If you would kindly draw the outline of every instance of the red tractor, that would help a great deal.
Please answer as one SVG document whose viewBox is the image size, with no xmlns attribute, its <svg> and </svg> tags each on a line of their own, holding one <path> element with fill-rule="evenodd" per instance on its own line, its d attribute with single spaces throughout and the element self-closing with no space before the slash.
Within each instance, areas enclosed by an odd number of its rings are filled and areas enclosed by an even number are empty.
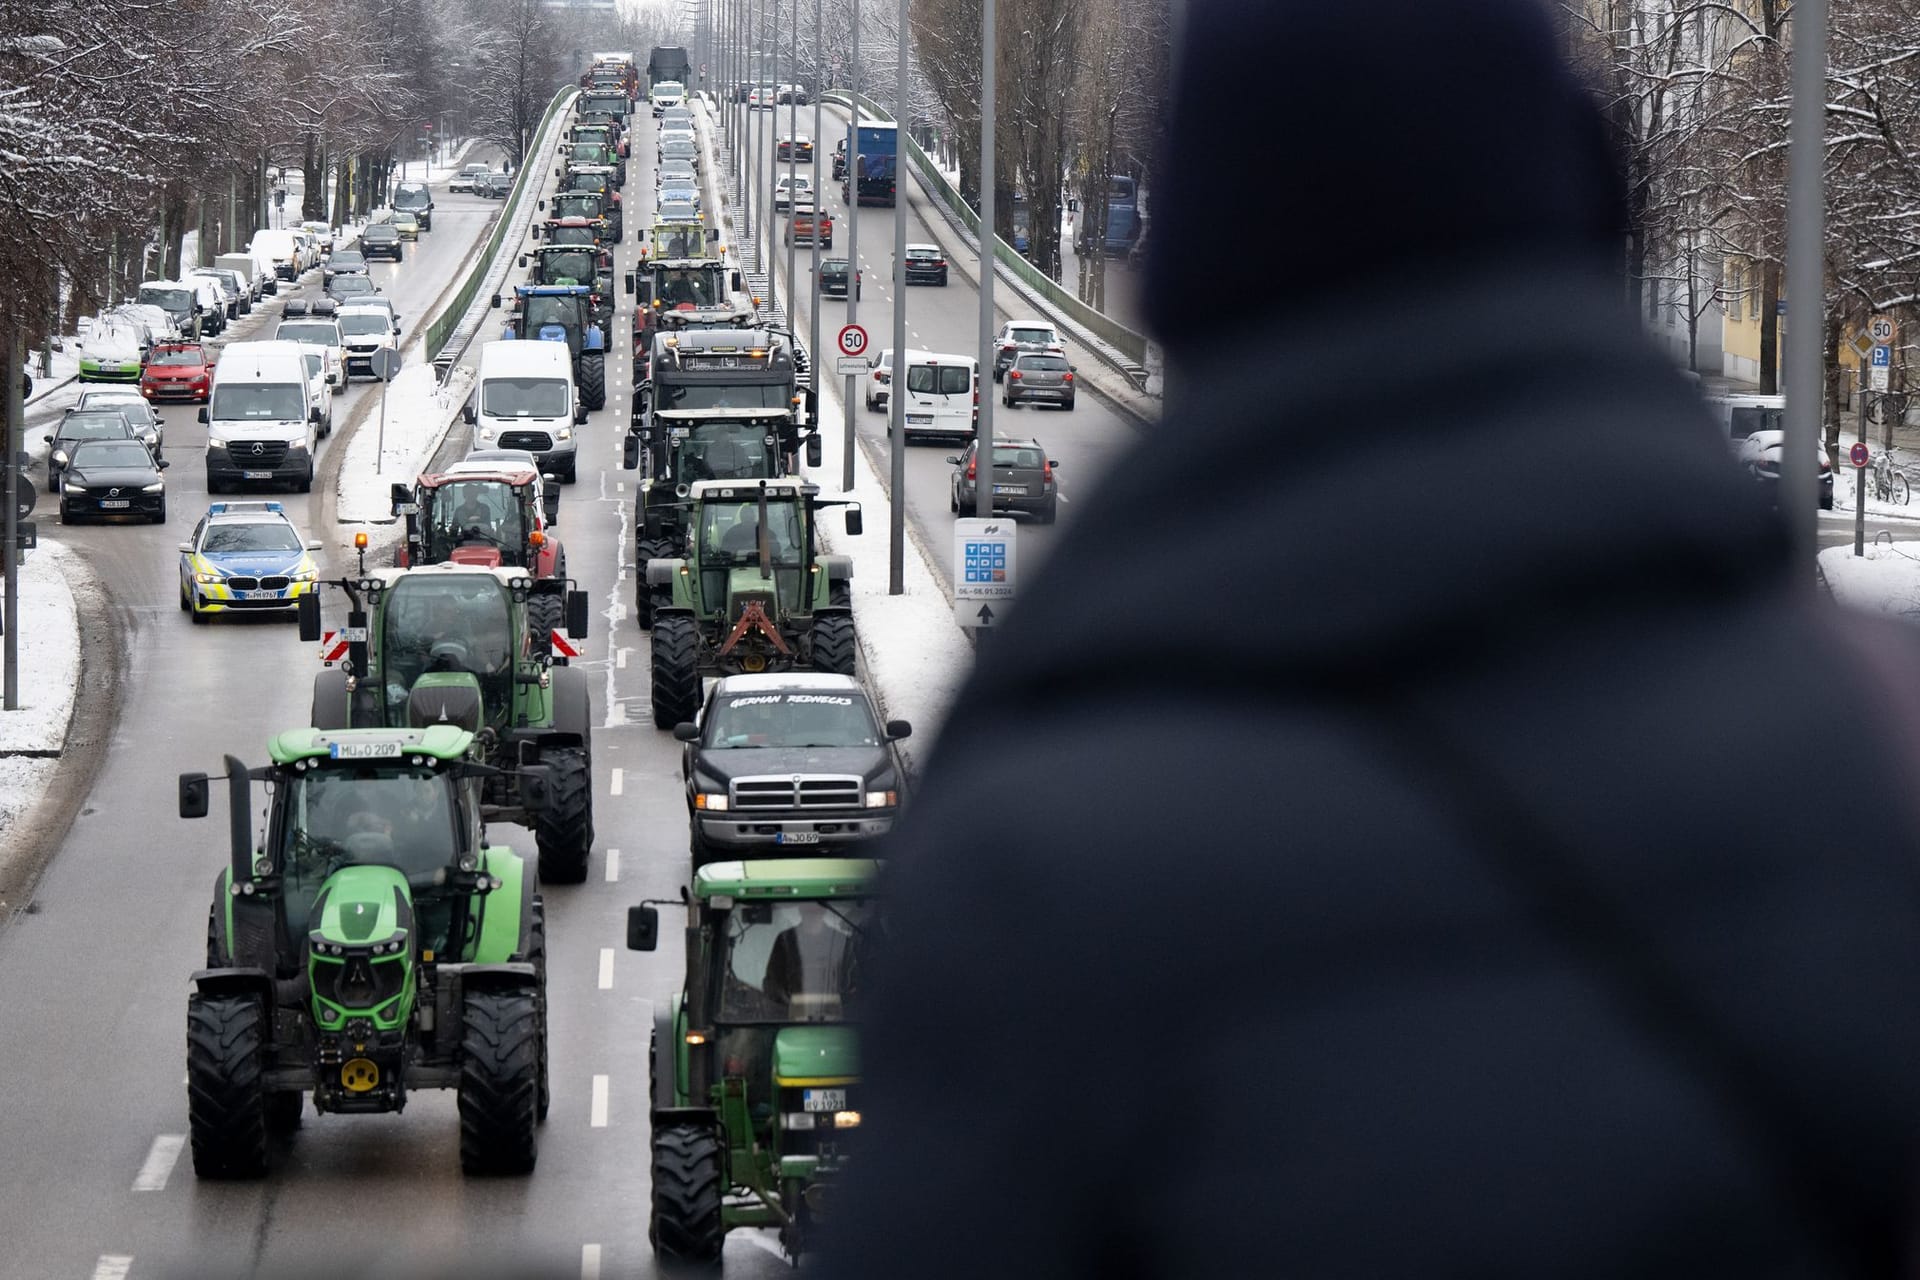
<svg viewBox="0 0 1920 1280">
<path fill-rule="evenodd" d="M 557 522 L 560 491 L 555 477 L 543 476 L 529 459 L 474 457 L 456 464 L 444 472 L 421 475 L 412 486 L 396 482 L 391 491 L 393 513 L 405 521 L 406 537 L 394 554 L 400 568 L 446 563 L 527 569 L 531 578 L 567 580 L 565 550 L 551 529 Z M 564 628 L 563 597 L 539 595 L 529 600 L 529 629 L 536 642 L 544 647 L 553 628 Z"/>
</svg>

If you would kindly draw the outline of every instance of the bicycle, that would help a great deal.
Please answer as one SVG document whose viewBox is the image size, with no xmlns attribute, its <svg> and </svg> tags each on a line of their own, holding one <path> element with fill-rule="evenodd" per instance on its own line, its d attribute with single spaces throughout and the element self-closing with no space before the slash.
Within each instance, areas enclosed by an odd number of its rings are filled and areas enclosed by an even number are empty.
<svg viewBox="0 0 1920 1280">
<path fill-rule="evenodd" d="M 1904 470 L 1893 463 L 1890 451 L 1882 451 L 1874 456 L 1871 466 L 1872 486 L 1869 493 L 1877 500 L 1907 506 L 1911 497 L 1911 485 Z"/>
</svg>

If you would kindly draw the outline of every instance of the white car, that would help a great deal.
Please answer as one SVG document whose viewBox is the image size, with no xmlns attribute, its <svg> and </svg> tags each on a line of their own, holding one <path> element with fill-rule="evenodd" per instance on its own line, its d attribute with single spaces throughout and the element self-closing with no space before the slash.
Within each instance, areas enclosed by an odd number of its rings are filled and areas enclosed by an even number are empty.
<svg viewBox="0 0 1920 1280">
<path fill-rule="evenodd" d="M 1016 355 L 1023 351 L 1033 351 L 1054 354 L 1065 354 L 1065 346 L 1056 327 L 1049 321 L 1029 319 L 1008 321 L 993 341 L 994 355 L 991 378 L 994 383 L 1000 383 Z"/>
<path fill-rule="evenodd" d="M 334 317 L 344 338 L 344 374 L 349 381 L 357 368 L 371 377 L 375 376 L 372 364 L 374 353 L 381 348 L 397 348 L 400 327 L 390 307 L 353 302 L 339 306 Z"/>
<path fill-rule="evenodd" d="M 475 181 L 478 176 L 488 172 L 488 165 L 481 163 L 468 163 L 448 180 L 448 192 L 473 192 L 475 188 Z"/>
<path fill-rule="evenodd" d="M 776 181 L 773 198 L 773 206 L 776 211 L 786 211 L 792 203 L 794 193 L 798 193 L 801 200 L 811 203 L 813 195 L 810 175 L 803 173 L 781 174 Z"/>
<path fill-rule="evenodd" d="M 886 407 L 891 390 L 893 350 L 889 348 L 880 351 L 867 375 L 864 391 L 864 407 L 870 411 L 880 411 Z"/>
<path fill-rule="evenodd" d="M 309 383 L 308 390 L 311 402 L 319 406 L 321 415 L 317 435 L 323 438 L 331 435 L 333 428 L 333 402 L 328 390 L 327 362 L 324 350 L 316 346 L 301 344 L 301 351 Z"/>
<path fill-rule="evenodd" d="M 334 315 L 316 315 L 291 312 L 276 328 L 274 339 L 278 341 L 290 341 L 318 348 L 323 353 L 327 385 L 334 392 L 341 390 L 345 382 L 345 339 Z"/>
</svg>

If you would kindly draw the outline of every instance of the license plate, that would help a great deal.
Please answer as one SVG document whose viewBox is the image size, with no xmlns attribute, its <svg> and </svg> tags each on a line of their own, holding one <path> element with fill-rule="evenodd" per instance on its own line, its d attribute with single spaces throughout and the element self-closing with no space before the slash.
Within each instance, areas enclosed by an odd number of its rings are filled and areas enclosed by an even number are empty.
<svg viewBox="0 0 1920 1280">
<path fill-rule="evenodd" d="M 803 1090 L 803 1110 L 807 1112 L 836 1112 L 846 1110 L 846 1091 L 842 1089 L 817 1089 L 809 1088 Z"/>
<path fill-rule="evenodd" d="M 252 590 L 248 591 L 233 591 L 235 598 L 243 600 L 264 600 L 280 598 L 281 593 L 276 591 L 262 590 Z"/>
<path fill-rule="evenodd" d="M 905 419 L 907 423 L 919 425 L 931 425 L 934 417 L 930 414 L 907 414 Z"/>
<path fill-rule="evenodd" d="M 130 507 L 130 499 L 104 499 L 99 502 L 101 509 L 126 509 Z"/>
<path fill-rule="evenodd" d="M 807 831 L 783 832 L 776 835 L 776 843 L 783 844 L 819 844 L 821 839 L 819 832 Z"/>
<path fill-rule="evenodd" d="M 396 758 L 402 754 L 402 745 L 398 742 L 332 742 L 330 746 L 330 756 L 335 759 L 373 759 Z"/>
<path fill-rule="evenodd" d="M 998 495 L 1025 495 L 1026 487 L 1022 485 L 1003 485 L 995 484 L 992 492 Z"/>
</svg>

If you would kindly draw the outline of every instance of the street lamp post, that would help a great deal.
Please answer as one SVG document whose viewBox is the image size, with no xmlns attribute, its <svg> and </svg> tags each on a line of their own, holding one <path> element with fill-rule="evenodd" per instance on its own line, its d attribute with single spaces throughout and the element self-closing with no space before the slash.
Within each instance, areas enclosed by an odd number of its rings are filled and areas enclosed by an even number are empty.
<svg viewBox="0 0 1920 1280">
<path fill-rule="evenodd" d="M 847 201 L 849 267 L 850 276 L 847 315 L 848 325 L 857 324 L 860 297 L 861 261 L 858 251 L 859 201 L 857 162 L 858 131 L 862 114 L 859 53 L 861 25 L 860 0 L 852 0 L 852 30 L 850 72 L 851 121 L 845 158 L 845 189 L 849 197 Z M 843 402 L 844 418 L 842 485 L 844 491 L 851 491 L 855 484 L 855 416 L 856 374 L 846 376 Z"/>
<path fill-rule="evenodd" d="M 996 143 L 995 120 L 997 88 L 996 0 L 983 0 L 982 19 L 981 143 L 980 163 L 979 294 L 978 331 L 980 358 L 975 385 L 982 389 L 976 425 L 975 468 L 980 479 L 975 486 L 975 516 L 984 519 L 992 517 L 991 452 L 994 408 L 990 377 L 994 358 L 992 350 L 996 259 L 994 244 L 996 209 Z"/>
<path fill-rule="evenodd" d="M 1781 508 L 1788 516 L 1797 571 L 1802 584 L 1813 583 L 1817 536 L 1816 455 L 1822 422 L 1825 319 L 1824 186 L 1828 0 L 1798 0 L 1793 11 L 1792 84 L 1787 280 L 1792 321 L 1787 333 L 1786 438 L 1782 468 Z"/>
<path fill-rule="evenodd" d="M 816 218 L 826 210 L 826 199 L 821 174 L 822 124 L 823 0 L 815 0 L 815 27 L 813 103 L 814 107 L 812 170 Z M 818 431 L 818 403 L 825 373 L 821 368 L 822 355 L 820 346 L 821 312 L 820 275 L 821 248 L 817 224 L 812 246 L 812 276 L 808 347 L 814 367 L 812 383 L 815 395 L 813 430 Z"/>
<path fill-rule="evenodd" d="M 908 0 L 899 0 L 897 35 L 894 186 L 893 341 L 894 356 L 889 406 L 892 426 L 890 482 L 889 595 L 904 593 L 905 438 L 906 302 L 905 273 L 906 202 L 900 163 L 910 139 L 906 135 L 909 120 L 908 63 Z M 979 482 L 990 488 L 991 472 L 989 454 Z"/>
</svg>

